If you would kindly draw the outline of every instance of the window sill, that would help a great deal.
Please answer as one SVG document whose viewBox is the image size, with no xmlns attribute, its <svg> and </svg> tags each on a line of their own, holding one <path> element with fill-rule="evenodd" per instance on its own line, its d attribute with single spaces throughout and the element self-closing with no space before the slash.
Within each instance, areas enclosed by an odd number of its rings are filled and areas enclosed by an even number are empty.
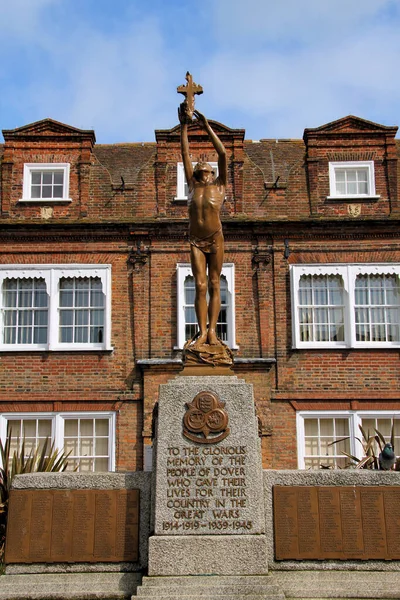
<svg viewBox="0 0 400 600">
<path fill-rule="evenodd" d="M 51 347 L 47 346 L 29 345 L 0 345 L 0 352 L 73 352 L 77 351 L 92 352 L 113 352 L 114 348 L 112 346 L 108 347 L 100 346 L 94 346 L 80 345 L 56 346 Z"/>
<path fill-rule="evenodd" d="M 351 195 L 347 196 L 344 195 L 340 196 L 327 196 L 326 199 L 327 201 L 338 202 L 353 202 L 357 203 L 362 202 L 374 202 L 378 201 L 381 197 L 380 195 L 373 195 L 363 196 Z"/>
<path fill-rule="evenodd" d="M 188 198 L 186 197 L 174 197 L 173 199 L 173 203 L 178 204 L 187 204 L 188 200 Z"/>
<path fill-rule="evenodd" d="M 72 198 L 65 198 L 67 199 L 59 198 L 54 199 L 52 198 L 40 198 L 34 199 L 26 198 L 22 198 L 18 200 L 18 203 L 35 204 L 68 204 L 72 202 Z"/>
<path fill-rule="evenodd" d="M 362 349 L 377 350 L 388 350 L 386 349 L 400 350 L 400 343 L 384 342 L 360 342 L 354 345 L 338 344 L 302 344 L 294 345 L 292 350 L 336 350 L 340 351 L 347 350 L 358 350 Z"/>
</svg>

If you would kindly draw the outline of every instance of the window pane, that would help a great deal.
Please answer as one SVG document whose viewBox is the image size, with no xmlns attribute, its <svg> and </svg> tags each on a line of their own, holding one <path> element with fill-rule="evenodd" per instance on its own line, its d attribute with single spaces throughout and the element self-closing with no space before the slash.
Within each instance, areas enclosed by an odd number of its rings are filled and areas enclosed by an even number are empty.
<svg viewBox="0 0 400 600">
<path fill-rule="evenodd" d="M 81 456 L 88 456 L 88 455 L 92 456 L 94 453 L 94 443 L 93 438 L 81 438 L 80 441 L 80 452 Z"/>
<path fill-rule="evenodd" d="M 96 439 L 96 443 L 95 454 L 98 456 L 108 456 L 108 439 L 106 438 L 98 438 L 100 439 Z"/>
<path fill-rule="evenodd" d="M 75 330 L 75 335 L 74 339 L 75 343 L 86 343 L 89 341 L 88 338 L 88 331 L 86 327 L 85 328 L 81 327 L 76 327 Z"/>
<path fill-rule="evenodd" d="M 38 432 L 40 437 L 50 437 L 51 435 L 51 424 L 52 424 L 51 420 L 47 419 L 39 419 L 38 422 Z"/>
<path fill-rule="evenodd" d="M 93 434 L 93 419 L 81 419 L 80 422 L 80 431 L 81 435 L 92 436 Z"/>
<path fill-rule="evenodd" d="M 62 198 L 63 196 L 63 186 L 54 186 L 53 191 L 53 197 L 56 198 Z"/>
<path fill-rule="evenodd" d="M 47 310 L 39 310 L 34 312 L 34 322 L 35 326 L 40 326 L 47 325 L 47 318 L 48 314 Z"/>
<path fill-rule="evenodd" d="M 78 461 L 79 467 L 79 471 L 82 472 L 89 472 L 93 471 L 93 459 L 83 458 L 82 458 Z"/>
<path fill-rule="evenodd" d="M 76 325 L 88 325 L 89 321 L 89 311 L 87 310 L 76 310 L 75 313 L 75 321 Z"/>
<path fill-rule="evenodd" d="M 103 291 L 93 290 L 92 288 L 90 295 L 90 305 L 93 307 L 103 307 L 104 305 L 104 296 L 102 292 Z"/>
<path fill-rule="evenodd" d="M 93 343 L 103 343 L 104 339 L 104 331 L 102 327 L 91 327 L 90 330 L 90 342 Z"/>
<path fill-rule="evenodd" d="M 95 466 L 95 461 L 99 460 L 99 470 L 108 470 L 109 454 L 110 450 L 109 429 L 109 419 L 105 418 L 81 418 L 77 419 L 65 419 L 65 449 L 71 450 L 74 460 L 71 464 L 71 469 L 75 466 L 79 465 L 79 471 L 92 471 Z M 101 457 L 99 459 L 94 457 Z"/>
<path fill-rule="evenodd" d="M 97 472 L 107 472 L 108 470 L 108 459 L 106 458 L 96 458 L 95 461 L 95 466 L 94 470 Z"/>
<path fill-rule="evenodd" d="M 318 436 L 318 419 L 308 418 L 304 420 L 304 427 L 305 435 L 308 436 Z"/>
<path fill-rule="evenodd" d="M 45 199 L 46 198 L 52 198 L 52 187 L 50 186 L 42 186 L 42 195 L 41 197 Z"/>
<path fill-rule="evenodd" d="M 36 437 L 36 420 L 24 420 L 23 425 L 23 434 L 27 437 Z"/>
<path fill-rule="evenodd" d="M 109 420 L 107 419 L 95 419 L 95 428 L 96 436 L 108 436 L 109 430 Z"/>
<path fill-rule="evenodd" d="M 399 339 L 400 291 L 398 277 L 394 275 L 358 275 L 355 284 L 356 291 L 355 298 L 356 304 L 355 309 L 356 331 L 356 337 L 357 341 L 368 341 L 379 342 L 396 341 Z M 364 309 L 359 308 L 360 305 L 369 307 Z"/>
<path fill-rule="evenodd" d="M 11 280 L 6 278 L 3 285 L 3 320 L 4 324 L 3 335 L 3 342 L 6 344 L 13 344 L 18 343 L 22 344 L 41 343 L 47 343 L 48 299 L 46 289 L 46 285 L 43 279 L 23 278 Z M 8 310 L 11 306 L 17 307 L 21 310 Z"/>
<path fill-rule="evenodd" d="M 8 310 L 4 312 L 4 325 L 7 327 L 11 327 L 16 325 L 17 321 L 17 311 L 13 310 L 13 311 Z"/>
<path fill-rule="evenodd" d="M 60 306 L 63 307 L 72 307 L 73 305 L 73 301 L 74 297 L 73 292 L 72 290 L 61 290 L 60 295 Z"/>
<path fill-rule="evenodd" d="M 79 444 L 78 439 L 74 438 L 65 438 L 64 443 L 64 452 L 67 453 L 71 452 L 71 456 L 74 456 L 79 455 Z"/>
<path fill-rule="evenodd" d="M 28 458 L 30 452 L 42 448 L 47 436 L 51 443 L 52 429 L 52 419 L 47 419 L 25 418 L 23 419 L 7 419 L 7 434 L 12 434 L 11 449 L 11 454 L 21 448 L 22 441 L 25 440 L 25 458 Z M 46 448 L 49 450 L 50 446 Z"/>
<path fill-rule="evenodd" d="M 319 469 L 323 465 L 330 465 L 335 468 L 346 465 L 347 459 L 343 457 L 342 451 L 350 452 L 350 443 L 348 439 L 335 443 L 339 439 L 349 436 L 349 418 L 316 417 L 304 418 L 304 448 L 305 464 L 306 468 L 314 468 Z"/>
<path fill-rule="evenodd" d="M 78 420 L 76 419 L 71 419 L 67 418 L 69 419 L 65 419 L 64 426 L 64 432 L 65 436 L 77 436 L 78 434 Z"/>
<path fill-rule="evenodd" d="M 76 343 L 103 343 L 104 339 L 104 322 L 105 302 L 101 279 L 97 277 L 95 278 L 89 278 L 65 279 L 60 281 L 60 307 L 68 306 L 72 309 L 70 311 L 60 310 L 60 324 L 63 328 L 67 325 L 73 330 L 65 333 L 61 330 L 60 334 L 62 342 L 70 341 Z M 92 305 L 96 309 L 89 309 Z"/>
<path fill-rule="evenodd" d="M 308 456 L 312 456 L 319 455 L 319 443 L 318 438 L 306 438 L 305 441 L 305 447 L 306 455 Z"/>
<path fill-rule="evenodd" d="M 54 184 L 57 185 L 62 185 L 63 183 L 64 175 L 63 171 L 55 171 L 54 174 Z"/>
<path fill-rule="evenodd" d="M 344 341 L 344 295 L 343 282 L 341 276 L 314 275 L 312 276 L 301 276 L 299 284 L 299 306 L 300 340 L 305 342 L 318 341 L 322 342 L 337 341 Z M 301 308 L 305 306 L 312 306 L 315 308 Z M 305 328 L 305 324 L 311 325 Z"/>
<path fill-rule="evenodd" d="M 72 310 L 63 310 L 61 311 L 60 312 L 60 324 L 63 326 L 71 326 L 73 325 L 74 317 L 74 311 Z"/>
<path fill-rule="evenodd" d="M 368 186 L 367 182 L 359 182 L 358 187 L 358 193 L 361 194 L 368 194 Z"/>
<path fill-rule="evenodd" d="M 47 327 L 35 327 L 34 332 L 34 337 L 33 342 L 36 344 L 45 344 L 47 341 Z"/>
<path fill-rule="evenodd" d="M 31 198 L 34 199 L 41 198 L 41 187 L 39 186 L 31 186 Z"/>
<path fill-rule="evenodd" d="M 31 176 L 31 180 L 32 184 L 41 184 L 42 174 L 43 173 L 39 172 L 32 171 Z"/>
<path fill-rule="evenodd" d="M 64 327 L 60 328 L 60 332 L 59 341 L 62 343 L 72 343 L 73 341 L 73 329 Z"/>
</svg>

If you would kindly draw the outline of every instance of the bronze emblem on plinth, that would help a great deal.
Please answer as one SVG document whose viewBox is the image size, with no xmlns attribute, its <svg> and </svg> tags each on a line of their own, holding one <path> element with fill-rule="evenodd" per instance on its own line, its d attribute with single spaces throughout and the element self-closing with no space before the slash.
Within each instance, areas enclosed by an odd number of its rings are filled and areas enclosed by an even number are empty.
<svg viewBox="0 0 400 600">
<path fill-rule="evenodd" d="M 215 393 L 204 391 L 196 395 L 192 402 L 186 403 L 187 411 L 184 416 L 183 421 L 183 435 L 192 441 L 203 444 L 208 444 L 220 442 L 228 436 L 231 428 L 227 427 L 229 418 L 225 408 L 225 403 L 221 401 Z"/>
</svg>

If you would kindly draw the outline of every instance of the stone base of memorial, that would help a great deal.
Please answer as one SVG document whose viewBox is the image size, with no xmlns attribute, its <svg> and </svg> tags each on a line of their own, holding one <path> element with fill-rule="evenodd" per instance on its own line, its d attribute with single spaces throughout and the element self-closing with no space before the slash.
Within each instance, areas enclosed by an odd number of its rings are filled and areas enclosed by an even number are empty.
<svg viewBox="0 0 400 600">
<path fill-rule="evenodd" d="M 216 574 L 267 574 L 265 524 L 262 489 L 263 484 L 260 445 L 252 386 L 234 376 L 181 376 L 160 387 L 157 432 L 155 447 L 155 483 L 154 534 L 149 541 L 149 574 L 153 576 Z"/>
</svg>

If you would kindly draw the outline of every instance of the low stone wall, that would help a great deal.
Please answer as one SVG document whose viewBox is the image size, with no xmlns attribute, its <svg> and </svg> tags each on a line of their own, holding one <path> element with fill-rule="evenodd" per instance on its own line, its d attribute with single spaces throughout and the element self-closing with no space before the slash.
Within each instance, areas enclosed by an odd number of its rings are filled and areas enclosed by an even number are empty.
<svg viewBox="0 0 400 600">
<path fill-rule="evenodd" d="M 296 471 L 292 470 L 282 471 L 266 470 L 264 474 L 264 501 L 266 520 L 266 530 L 268 554 L 267 560 L 270 571 L 319 571 L 323 570 L 338 571 L 400 571 L 400 561 L 394 560 L 275 560 L 273 509 L 273 486 L 280 486 L 400 486 L 400 474 L 396 472 L 388 472 L 368 470 L 332 470 L 310 471 Z M 392 518 L 399 518 L 396 514 Z"/>
<path fill-rule="evenodd" d="M 125 490 L 136 489 L 140 490 L 139 550 L 139 561 L 134 563 L 87 563 L 19 564 L 11 564 L 6 567 L 6 574 L 29 573 L 54 573 L 104 571 L 136 572 L 147 568 L 148 560 L 148 543 L 150 532 L 151 473 L 143 472 L 125 473 L 38 473 L 15 476 L 12 489 L 19 490 L 35 489 L 40 490 Z"/>
<path fill-rule="evenodd" d="M 313 471 L 275 471 L 269 470 L 263 472 L 264 484 L 264 496 L 267 561 L 269 570 L 277 573 L 307 571 L 400 571 L 400 560 L 275 560 L 274 524 L 273 519 L 273 486 L 400 486 L 400 478 L 399 473 L 361 470 Z M 99 474 L 69 473 L 58 474 L 44 473 L 16 476 L 12 487 L 19 490 L 30 489 L 54 489 L 95 490 L 140 489 L 140 497 L 139 561 L 135 563 L 116 563 L 34 564 L 30 565 L 18 564 L 7 565 L 7 574 L 26 573 L 54 573 L 103 571 L 138 572 L 148 567 L 148 543 L 150 535 L 151 491 L 151 473 L 135 472 L 133 473 L 103 473 Z M 392 518 L 400 518 L 396 514 Z"/>
</svg>

